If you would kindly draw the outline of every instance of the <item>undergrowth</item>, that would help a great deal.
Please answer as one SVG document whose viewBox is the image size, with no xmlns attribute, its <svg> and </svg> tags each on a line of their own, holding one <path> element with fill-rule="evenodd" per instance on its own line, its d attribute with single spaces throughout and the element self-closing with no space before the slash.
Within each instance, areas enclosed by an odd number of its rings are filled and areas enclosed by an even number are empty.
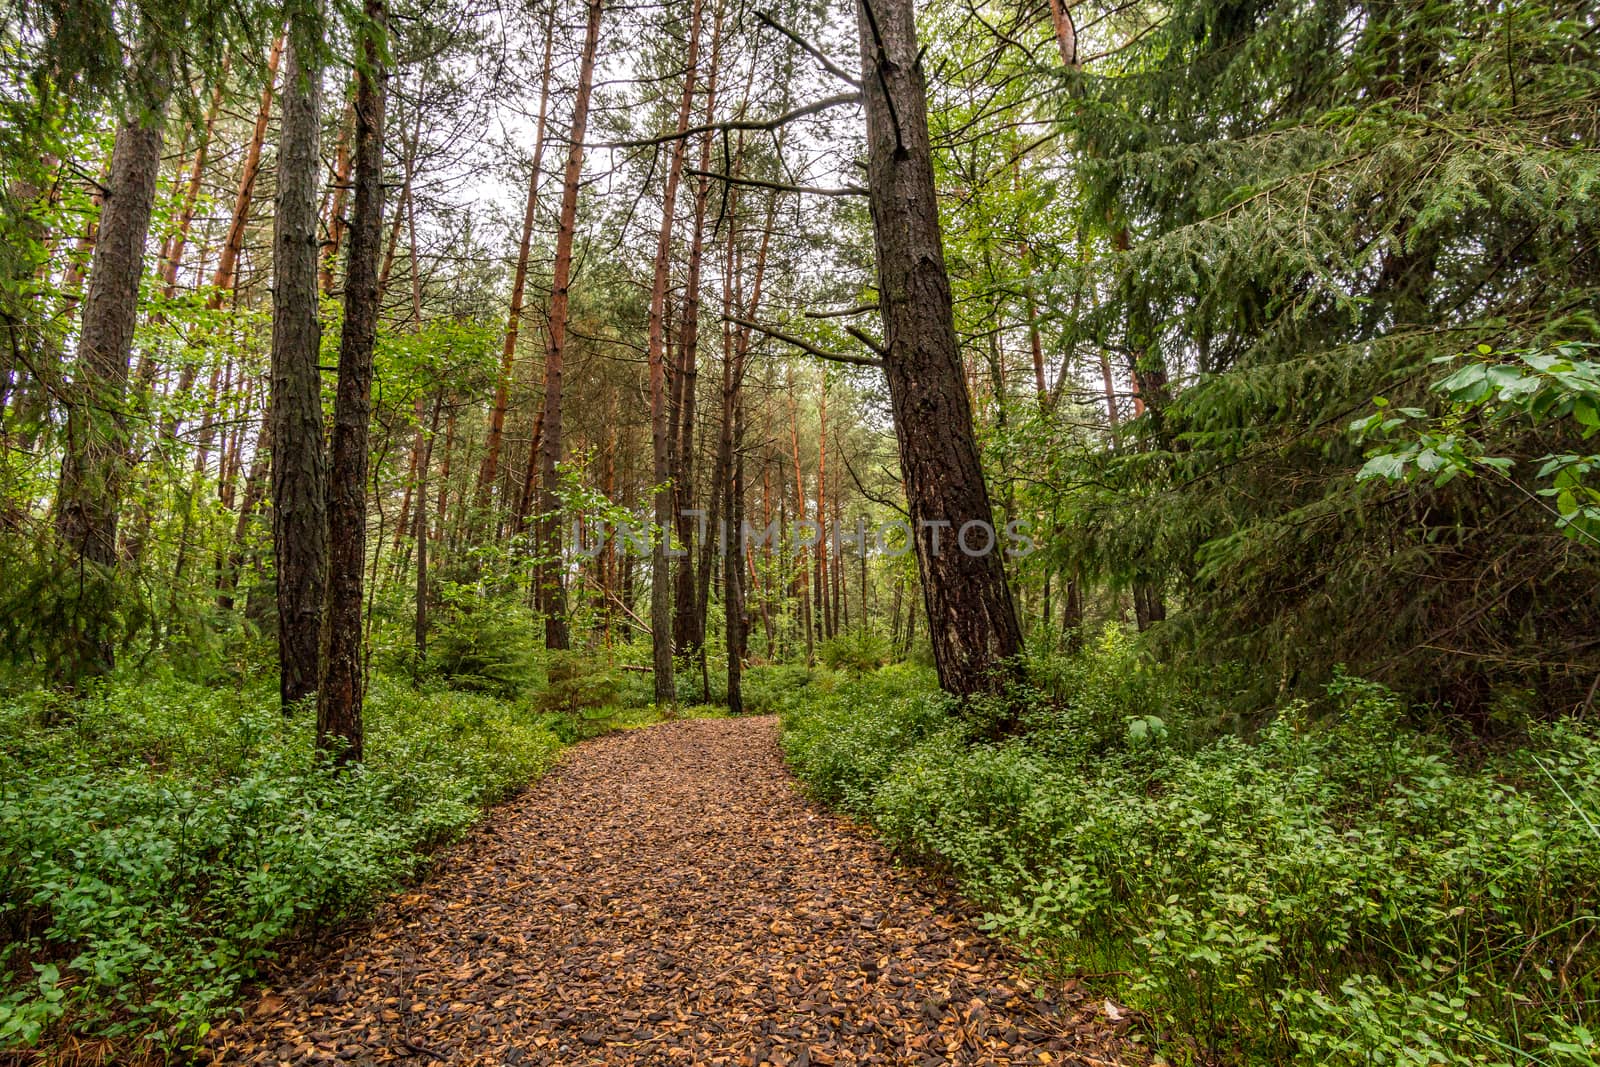
<svg viewBox="0 0 1600 1067">
<path fill-rule="evenodd" d="M 1595 901 L 1600 882 L 1600 732 L 1572 722 L 1528 725 L 1518 746 L 1463 755 L 1382 687 L 1341 676 L 1320 705 L 1294 704 L 1245 730 L 1180 682 L 1141 663 L 1130 640 L 1114 629 L 1091 651 L 1032 665 L 1036 688 L 1014 695 L 1027 707 L 1022 734 L 998 743 L 979 740 L 981 713 L 959 716 L 925 670 L 895 668 L 796 694 L 784 708 L 784 747 L 798 774 L 820 798 L 871 819 L 890 842 L 914 857 L 948 866 L 987 910 L 991 926 L 1061 972 L 1089 973 L 1147 1020 L 1151 1037 L 1172 1061 L 1327 1064 L 1592 1064 L 1600 1053 Z"/>
<path fill-rule="evenodd" d="M 365 765 L 341 776 L 314 752 L 310 709 L 285 717 L 267 687 L 231 690 L 148 676 L 109 686 L 86 700 L 64 701 L 36 692 L 0 702 L 0 986 L 0 1047 L 27 1045 L 63 1032 L 99 1034 L 173 1051 L 197 1040 L 287 939 L 350 917 L 419 872 L 431 850 L 460 834 L 491 803 L 543 773 L 561 745 L 548 721 L 490 696 L 453 691 L 421 692 L 379 676 L 368 693 Z"/>
</svg>

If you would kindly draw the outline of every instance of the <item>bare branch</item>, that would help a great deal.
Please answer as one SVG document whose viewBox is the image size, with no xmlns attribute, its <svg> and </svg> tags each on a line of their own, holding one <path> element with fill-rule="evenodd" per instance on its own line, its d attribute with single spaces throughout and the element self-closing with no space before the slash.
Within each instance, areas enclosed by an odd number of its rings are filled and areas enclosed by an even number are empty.
<svg viewBox="0 0 1600 1067">
<path fill-rule="evenodd" d="M 797 186 L 758 179 L 737 177 L 725 174 L 685 167 L 685 173 L 695 176 L 718 180 L 728 184 L 768 189 L 776 191 L 835 197 L 867 196 L 867 189 L 853 185 L 836 188 L 828 187 Z"/>
<path fill-rule="evenodd" d="M 845 328 L 848 333 L 877 353 L 880 358 L 886 358 L 888 354 L 887 347 L 858 327 L 852 325 Z"/>
<path fill-rule="evenodd" d="M 831 361 L 853 365 L 880 368 L 884 365 L 879 359 L 836 353 L 822 349 L 803 339 L 755 322 L 731 316 L 725 316 L 726 321 L 760 332 L 791 345 L 819 358 Z"/>
<path fill-rule="evenodd" d="M 585 145 L 589 148 L 618 149 L 647 147 L 714 131 L 746 130 L 771 131 L 792 121 L 842 105 L 860 103 L 860 93 L 852 91 L 835 95 L 798 107 L 769 119 L 761 120 L 736 120 L 698 125 L 657 137 Z"/>
<path fill-rule="evenodd" d="M 817 311 L 810 311 L 804 312 L 805 317 L 815 319 L 840 318 L 880 310 L 880 304 L 874 303 L 839 310 Z"/>
<path fill-rule="evenodd" d="M 755 13 L 758 20 L 786 36 L 803 50 L 818 60 L 825 70 L 859 90 L 862 86 L 859 80 L 841 68 L 819 49 L 805 40 L 794 31 L 779 23 L 768 13 L 759 10 Z"/>
</svg>

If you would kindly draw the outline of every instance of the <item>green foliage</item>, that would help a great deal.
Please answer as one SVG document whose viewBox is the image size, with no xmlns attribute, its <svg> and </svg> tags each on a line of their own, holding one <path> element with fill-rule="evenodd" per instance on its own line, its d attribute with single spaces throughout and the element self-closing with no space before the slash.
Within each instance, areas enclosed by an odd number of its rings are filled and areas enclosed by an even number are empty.
<svg viewBox="0 0 1600 1067">
<path fill-rule="evenodd" d="M 847 630 L 821 643 L 818 648 L 818 656 L 829 669 L 852 671 L 859 673 L 878 669 L 889 662 L 893 653 L 888 638 L 875 631 L 856 628 Z"/>
<path fill-rule="evenodd" d="M 61 1016 L 75 1031 L 139 1035 L 172 1049 L 199 1038 L 285 937 L 349 917 L 420 870 L 430 850 L 474 822 L 480 809 L 545 771 L 560 748 L 557 739 L 529 717 L 486 697 L 452 692 L 421 694 L 379 676 L 367 702 L 367 763 L 342 777 L 315 754 L 307 715 L 283 716 L 272 692 L 231 692 L 169 680 L 118 682 L 68 708 L 37 694 L 0 705 L 0 925 L 8 980 L 0 1001 L 0 1041 L 28 1045 Z"/>
<path fill-rule="evenodd" d="M 1125 420 L 1084 440 L 1075 411 L 1049 436 L 1018 429 L 993 439 L 999 462 L 1025 464 L 1024 501 L 1063 524 L 1052 558 L 1094 585 L 1158 587 L 1169 602 L 1159 644 L 1202 663 L 1267 663 L 1249 683 L 1258 704 L 1318 695 L 1339 662 L 1420 700 L 1480 718 L 1507 688 L 1535 690 L 1551 715 L 1582 706 L 1596 669 L 1600 566 L 1568 541 L 1590 520 L 1592 469 L 1583 441 L 1582 359 L 1560 347 L 1597 340 L 1600 276 L 1587 238 L 1600 224 L 1600 166 L 1589 147 L 1600 90 L 1592 20 L 1583 4 L 1497 6 L 1442 0 L 1382 4 L 1285 0 L 1183 0 L 1145 29 L 1113 34 L 1106 57 L 1061 80 L 1056 102 L 1072 181 L 1032 189 L 1069 217 L 1079 248 L 1058 237 L 1054 268 L 1028 278 L 1062 347 L 1103 357 Z M 1433 362 L 1482 343 L 1510 356 L 1459 367 L 1444 402 L 1477 404 L 1492 385 L 1504 419 L 1476 409 L 1466 430 L 1485 430 L 1483 458 L 1514 460 L 1519 478 L 1447 478 L 1450 428 L 1431 424 L 1413 456 L 1432 476 L 1392 481 L 1398 459 L 1382 459 L 1358 482 L 1364 459 L 1347 426 L 1380 395 L 1396 408 L 1429 411 Z M 1536 368 L 1517 353 L 1566 361 L 1563 371 Z M 1144 414 L 1128 419 L 1129 384 L 1137 386 Z M 1559 530 L 1523 490 L 1562 513 Z M 1570 403 L 1570 419 L 1533 409 Z"/>
<path fill-rule="evenodd" d="M 1370 449 L 1357 481 L 1381 478 L 1391 482 L 1430 480 L 1438 488 L 1458 477 L 1490 472 L 1515 484 L 1535 504 L 1549 509 L 1541 498 L 1553 499 L 1556 526 L 1571 538 L 1600 547 L 1600 490 L 1595 483 L 1600 467 L 1600 455 L 1547 453 L 1532 462 L 1539 464 L 1533 479 L 1547 486 L 1531 490 L 1517 482 L 1515 456 L 1489 454 L 1505 442 L 1505 426 L 1520 423 L 1533 427 L 1569 419 L 1578 439 L 1587 442 L 1600 430 L 1600 363 L 1581 358 L 1599 345 L 1576 343 L 1558 346 L 1551 352 L 1529 350 L 1497 355 L 1489 345 L 1479 345 L 1476 355 L 1431 387 L 1448 408 L 1436 418 L 1417 408 L 1391 409 L 1385 397 L 1374 398 L 1375 413 L 1352 423 L 1350 429 L 1358 440 L 1375 438 L 1389 443 Z M 1415 432 L 1413 441 L 1395 441 L 1403 428 Z M 1461 361 L 1445 356 L 1437 362 L 1456 364 Z"/>
<path fill-rule="evenodd" d="M 439 609 L 431 614 L 427 656 L 422 676 L 439 679 L 451 688 L 486 693 L 505 700 L 517 700 L 538 684 L 540 667 L 535 649 L 542 643 L 542 629 L 527 611 L 519 605 L 485 595 L 481 589 L 446 582 L 441 584 Z"/>
<path fill-rule="evenodd" d="M 1523 749 L 1469 761 L 1409 721 L 1402 702 L 1380 686 L 1339 677 L 1321 708 L 1292 703 L 1248 738 L 1219 729 L 1227 720 L 1197 701 L 1143 702 L 1169 682 L 1128 682 L 1140 672 L 1129 644 L 1116 637 L 1079 657 L 1042 664 L 1024 735 L 999 743 L 982 742 L 924 677 L 888 671 L 845 682 L 830 694 L 802 693 L 784 708 L 784 747 L 801 778 L 823 799 L 870 818 L 894 846 L 952 868 L 998 930 L 1060 968 L 1121 976 L 1110 989 L 1148 1017 L 1167 1054 L 1302 1064 L 1592 1063 L 1595 1056 L 1600 967 L 1588 903 L 1600 888 L 1600 733 L 1571 724 L 1533 727 Z"/>
</svg>

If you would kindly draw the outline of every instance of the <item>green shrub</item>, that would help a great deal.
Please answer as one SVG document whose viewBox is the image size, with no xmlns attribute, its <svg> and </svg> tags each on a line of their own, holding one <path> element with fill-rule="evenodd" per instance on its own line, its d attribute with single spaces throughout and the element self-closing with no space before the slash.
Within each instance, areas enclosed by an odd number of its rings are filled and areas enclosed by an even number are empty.
<svg viewBox="0 0 1600 1067">
<path fill-rule="evenodd" d="M 776 711 L 783 702 L 814 683 L 818 673 L 804 665 L 788 664 L 763 664 L 748 667 L 743 674 L 742 691 L 745 709 L 747 714 L 768 714 Z"/>
<path fill-rule="evenodd" d="M 871 630 L 851 629 L 821 643 L 818 649 L 818 658 L 830 669 L 863 672 L 876 670 L 890 662 L 894 655 L 888 637 Z"/>
<path fill-rule="evenodd" d="M 417 873 L 431 848 L 458 835 L 477 818 L 479 810 L 547 769 L 559 749 L 557 738 L 524 715 L 487 697 L 453 692 L 422 694 L 379 677 L 367 703 L 367 763 L 340 776 L 314 754 L 310 715 L 283 716 L 270 691 L 230 692 L 171 681 L 114 684 L 63 714 L 35 696 L 0 706 L 0 967 L 13 978 L 0 995 L 0 1044 L 28 1044 L 57 1018 L 87 1033 L 141 1034 L 172 1048 L 199 1037 L 284 937 L 349 916 Z"/>
<path fill-rule="evenodd" d="M 446 583 L 441 595 L 441 606 L 433 613 L 423 677 L 436 679 L 454 689 L 486 693 L 507 700 L 516 700 L 539 683 L 539 665 L 537 650 L 543 647 L 543 633 L 536 620 L 522 605 L 482 595 L 482 590 Z M 405 645 L 408 667 L 412 645 Z"/>
<path fill-rule="evenodd" d="M 921 676 L 884 673 L 842 683 L 833 694 L 805 693 L 785 705 L 783 745 L 798 773 L 819 797 L 871 818 L 894 846 L 952 868 L 998 930 L 1057 967 L 1121 976 L 1111 991 L 1147 1014 L 1172 1055 L 1197 1043 L 1210 1057 L 1313 1064 L 1593 1063 L 1596 1058 L 1600 961 L 1592 906 L 1600 883 L 1600 732 L 1573 723 L 1537 729 L 1522 749 L 1466 763 L 1438 736 L 1410 726 L 1398 699 L 1378 686 L 1341 678 L 1330 689 L 1327 712 L 1289 706 L 1247 738 L 1227 732 L 1227 718 L 1176 692 L 1166 704 L 1133 703 L 1169 686 L 1159 677 L 1141 679 L 1129 644 L 1114 634 L 1074 663 L 1056 662 L 1035 695 L 1024 736 L 987 744 Z"/>
</svg>

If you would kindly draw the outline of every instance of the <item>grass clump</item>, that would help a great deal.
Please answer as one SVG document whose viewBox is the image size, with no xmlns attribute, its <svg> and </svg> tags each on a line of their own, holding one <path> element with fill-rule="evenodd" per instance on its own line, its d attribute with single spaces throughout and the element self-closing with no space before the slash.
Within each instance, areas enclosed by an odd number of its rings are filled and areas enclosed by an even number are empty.
<svg viewBox="0 0 1600 1067">
<path fill-rule="evenodd" d="M 1036 665 L 1022 734 L 996 743 L 980 738 L 981 714 L 961 716 L 924 673 L 895 668 L 791 699 L 784 712 L 784 748 L 800 776 L 822 798 L 868 818 L 901 850 L 949 866 L 987 911 L 991 926 L 1058 968 L 1108 975 L 1107 990 L 1142 1011 L 1169 1059 L 1317 1064 L 1592 1064 L 1600 1053 L 1600 963 L 1593 906 L 1600 877 L 1600 733 L 1575 722 L 1529 726 L 1518 746 L 1463 755 L 1380 686 L 1340 677 L 1321 707 L 1294 703 L 1252 730 L 1237 729 L 1172 677 L 1141 667 L 1130 642 L 1113 630 L 1099 646 L 1075 658 Z"/>
</svg>

